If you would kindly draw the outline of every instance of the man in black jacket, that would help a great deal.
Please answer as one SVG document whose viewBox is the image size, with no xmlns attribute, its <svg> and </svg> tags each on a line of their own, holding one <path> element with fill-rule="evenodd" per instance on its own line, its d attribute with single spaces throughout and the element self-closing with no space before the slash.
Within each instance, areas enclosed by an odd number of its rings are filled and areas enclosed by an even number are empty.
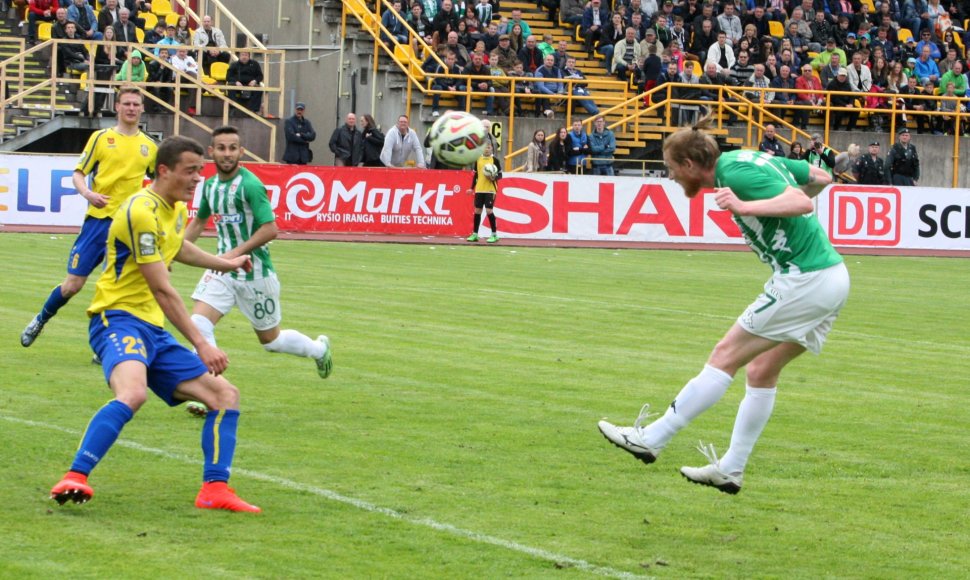
<svg viewBox="0 0 970 580">
<path fill-rule="evenodd" d="M 859 115 L 858 111 L 831 110 L 831 130 L 839 130 L 843 119 L 847 119 L 845 130 L 850 131 L 854 131 Z M 836 78 L 831 81 L 826 88 L 829 91 L 840 91 L 846 93 L 852 93 L 852 88 L 848 80 L 848 72 L 846 68 L 840 67 L 837 72 Z M 855 97 L 847 94 L 830 95 L 830 105 L 836 107 L 855 108 Z"/>
<path fill-rule="evenodd" d="M 251 58 L 251 53 L 243 51 L 239 53 L 238 60 L 230 64 L 226 76 L 227 85 L 239 87 L 258 87 L 264 79 L 260 64 Z M 258 91 L 229 91 L 230 98 L 255 113 L 259 113 L 262 101 L 263 93 Z"/>
<path fill-rule="evenodd" d="M 284 129 L 286 141 L 286 147 L 283 158 L 284 163 L 306 165 L 312 161 L 313 155 L 309 143 L 315 140 L 316 134 L 309 120 L 304 117 L 305 103 L 297 102 L 295 109 L 295 114 L 287 120 Z"/>
<path fill-rule="evenodd" d="M 329 143 L 330 150 L 334 153 L 336 166 L 355 166 L 359 164 L 361 152 L 361 136 L 356 127 L 356 115 L 353 113 L 348 113 L 346 117 L 345 125 L 336 128 L 332 134 Z"/>
</svg>

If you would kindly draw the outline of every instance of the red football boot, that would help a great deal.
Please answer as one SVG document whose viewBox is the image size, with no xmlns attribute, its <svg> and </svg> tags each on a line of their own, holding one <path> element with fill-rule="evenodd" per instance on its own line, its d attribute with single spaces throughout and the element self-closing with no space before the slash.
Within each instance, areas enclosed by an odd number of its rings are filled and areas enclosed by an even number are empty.
<svg viewBox="0 0 970 580">
<path fill-rule="evenodd" d="M 254 505 L 247 503 L 236 495 L 234 490 L 228 487 L 227 482 L 205 482 L 202 486 L 195 500 L 195 507 L 202 509 L 222 509 L 237 512 L 248 512 L 257 513 L 262 512 L 260 508 Z"/>
<path fill-rule="evenodd" d="M 55 500 L 60 506 L 69 501 L 79 504 L 85 503 L 93 497 L 94 491 L 87 483 L 87 476 L 77 472 L 70 471 L 65 474 L 64 478 L 53 487 L 50 494 L 51 499 Z"/>
</svg>

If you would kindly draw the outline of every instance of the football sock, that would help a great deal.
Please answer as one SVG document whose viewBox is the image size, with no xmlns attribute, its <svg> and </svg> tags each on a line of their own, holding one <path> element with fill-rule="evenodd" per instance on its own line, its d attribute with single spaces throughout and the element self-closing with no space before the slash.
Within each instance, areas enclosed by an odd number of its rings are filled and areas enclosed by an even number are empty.
<svg viewBox="0 0 970 580">
<path fill-rule="evenodd" d="M 477 213 L 474 214 L 473 223 L 473 229 L 472 233 L 477 235 L 481 222 L 481 214 Z"/>
<path fill-rule="evenodd" d="M 64 297 L 61 291 L 61 286 L 57 285 L 51 292 L 38 316 L 42 323 L 47 323 L 51 318 L 55 316 L 59 309 L 68 303 L 69 299 Z"/>
<path fill-rule="evenodd" d="M 206 341 L 213 346 L 217 346 L 216 339 L 214 333 L 214 324 L 206 317 L 200 314 L 191 314 L 191 320 L 203 336 Z"/>
<path fill-rule="evenodd" d="M 757 440 L 760 436 L 771 415 L 776 396 L 777 388 L 754 388 L 746 385 L 746 394 L 740 403 L 734 426 L 729 449 L 719 462 L 719 469 L 726 473 L 742 473 Z"/>
<path fill-rule="evenodd" d="M 486 215 L 487 216 L 491 229 L 493 235 L 497 234 L 496 218 L 493 212 Z"/>
<path fill-rule="evenodd" d="M 271 342 L 263 345 L 264 349 L 271 352 L 285 353 L 303 357 L 309 357 L 317 359 L 323 356 L 325 349 L 321 343 L 297 331 L 289 329 L 281 330 L 277 338 Z"/>
<path fill-rule="evenodd" d="M 238 410 L 224 409 L 226 410 L 211 410 L 207 413 L 201 436 L 201 442 L 204 458 L 203 482 L 228 481 L 236 443 L 236 436 L 239 414 Z"/>
<path fill-rule="evenodd" d="M 702 372 L 688 382 L 668 408 L 664 415 L 646 427 L 641 432 L 641 437 L 644 443 L 652 447 L 663 448 L 676 433 L 688 425 L 691 421 L 718 401 L 733 381 L 733 377 L 722 371 L 706 364 Z"/>
<path fill-rule="evenodd" d="M 92 418 L 82 438 L 70 470 L 87 475 L 92 471 L 112 446 L 126 423 L 133 417 L 134 411 L 124 403 L 117 400 L 112 400 L 101 408 Z"/>
</svg>

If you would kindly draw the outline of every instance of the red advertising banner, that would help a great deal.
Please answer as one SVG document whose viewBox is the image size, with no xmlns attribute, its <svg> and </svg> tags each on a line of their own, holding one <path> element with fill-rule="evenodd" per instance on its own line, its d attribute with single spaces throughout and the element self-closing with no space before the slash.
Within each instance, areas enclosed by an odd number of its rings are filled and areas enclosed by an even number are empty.
<svg viewBox="0 0 970 580">
<path fill-rule="evenodd" d="M 264 164 L 246 165 L 265 185 L 281 231 L 356 233 L 392 233 L 418 235 L 464 235 L 470 230 L 474 198 L 466 193 L 473 175 L 471 171 L 328 167 Z M 201 193 L 201 187 L 190 207 L 190 215 L 194 215 Z M 203 173 L 207 178 L 215 174 L 215 166 L 208 163 Z"/>
</svg>

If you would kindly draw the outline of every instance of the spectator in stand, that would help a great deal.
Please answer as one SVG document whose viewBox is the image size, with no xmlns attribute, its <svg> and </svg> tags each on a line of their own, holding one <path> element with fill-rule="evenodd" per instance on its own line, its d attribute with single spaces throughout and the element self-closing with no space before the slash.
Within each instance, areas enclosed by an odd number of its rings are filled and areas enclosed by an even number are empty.
<svg viewBox="0 0 970 580">
<path fill-rule="evenodd" d="M 221 62 L 228 63 L 230 60 L 230 53 L 219 49 L 228 47 L 225 36 L 221 30 L 213 26 L 213 20 L 211 16 L 206 15 L 202 17 L 202 25 L 199 29 L 195 31 L 193 42 L 194 46 L 206 48 L 202 56 L 202 68 L 204 73 L 208 76 L 212 62 Z"/>
<path fill-rule="evenodd" d="M 103 34 L 97 29 L 97 19 L 91 6 L 84 0 L 76 0 L 66 9 L 66 19 L 76 23 L 77 27 L 77 36 L 85 40 L 102 40 Z M 59 14 L 63 8 L 57 10 Z M 60 16 L 57 21 L 60 22 Z"/>
<path fill-rule="evenodd" d="M 736 61 L 734 51 L 727 43 L 727 34 L 723 31 L 717 32 L 717 40 L 714 44 L 710 46 L 707 53 L 706 64 L 714 64 L 718 72 L 730 70 L 734 65 Z"/>
<path fill-rule="evenodd" d="M 401 0 L 393 0 L 390 9 L 385 10 L 381 18 L 381 26 L 389 32 L 381 32 L 381 37 L 384 42 L 389 44 L 393 47 L 394 44 L 407 44 L 409 39 L 409 33 L 404 22 L 400 19 L 404 17 L 401 13 L 402 6 Z"/>
<path fill-rule="evenodd" d="M 534 132 L 533 139 L 529 144 L 527 150 L 527 156 L 525 168 L 525 172 L 538 172 L 545 171 L 548 164 L 548 149 L 545 140 L 545 134 L 543 130 L 539 129 Z"/>
<path fill-rule="evenodd" d="M 27 13 L 28 27 L 28 36 L 27 45 L 32 46 L 37 43 L 37 22 L 40 21 L 53 23 L 56 17 L 56 14 L 59 7 L 58 0 L 30 0 Z"/>
<path fill-rule="evenodd" d="M 411 39 L 411 44 L 414 54 L 421 55 L 420 45 L 417 38 L 423 39 L 424 43 L 433 48 L 434 47 L 433 32 L 433 28 L 431 22 L 424 13 L 424 6 L 419 2 L 415 2 L 411 5 L 411 9 L 407 16 L 408 23 L 417 35 Z"/>
<path fill-rule="evenodd" d="M 937 64 L 942 77 L 944 75 L 953 68 L 954 65 L 958 60 L 956 49 L 955 47 L 948 50 L 945 58 L 939 60 Z"/>
<path fill-rule="evenodd" d="M 825 99 L 821 82 L 814 72 L 810 64 L 805 64 L 802 68 L 802 75 L 795 81 L 795 88 L 803 90 L 811 90 L 815 92 L 796 94 L 796 105 L 816 107 L 815 111 L 817 111 L 823 106 Z M 803 130 L 807 129 L 810 111 L 809 109 L 798 108 L 793 110 L 793 123 Z"/>
<path fill-rule="evenodd" d="M 687 46 L 689 39 L 688 32 L 684 26 L 684 20 L 682 16 L 676 15 L 674 18 L 674 23 L 670 30 L 671 40 L 677 40 L 681 46 Z"/>
<path fill-rule="evenodd" d="M 57 47 L 59 61 L 63 62 L 64 70 L 69 71 L 73 71 L 84 72 L 88 71 L 90 64 L 88 58 L 88 53 L 83 44 L 64 43 L 60 43 Z M 66 40 L 81 40 L 76 33 L 76 24 L 73 22 L 68 22 L 65 26 Z"/>
<path fill-rule="evenodd" d="M 593 130 L 588 137 L 591 159 L 592 175 L 614 176 L 614 155 L 616 148 L 616 143 L 615 136 L 612 130 L 606 128 L 605 118 L 599 115 L 594 121 L 593 126 Z"/>
<path fill-rule="evenodd" d="M 130 12 L 127 8 L 123 7 L 118 10 L 119 18 L 113 25 L 115 32 L 115 36 L 118 42 L 123 43 L 122 50 L 126 55 L 129 43 L 134 43 L 138 42 L 135 23 L 130 18 Z"/>
<path fill-rule="evenodd" d="M 871 44 L 874 51 L 877 47 L 882 49 L 887 62 L 893 62 L 897 60 L 897 49 L 895 43 L 889 40 L 888 35 L 888 28 L 884 26 L 880 26 L 877 31 L 877 35 Z"/>
<path fill-rule="evenodd" d="M 595 115 L 599 113 L 599 109 L 591 98 L 586 83 L 573 82 L 571 93 L 574 97 L 587 97 L 572 100 L 574 104 L 573 111 L 577 105 L 581 107 L 590 115 Z M 584 74 L 576 67 L 576 58 L 571 56 L 566 59 L 566 66 L 561 70 L 563 79 L 581 80 L 585 78 Z"/>
<path fill-rule="evenodd" d="M 64 28 L 69 19 L 68 16 L 68 9 L 60 6 L 55 13 L 55 18 L 52 25 L 51 34 L 52 38 L 60 39 L 66 37 L 66 32 Z M 85 0 L 80 0 L 84 2 L 86 6 Z"/>
<path fill-rule="evenodd" d="M 776 128 L 772 123 L 765 124 L 763 138 L 759 146 L 759 150 L 761 151 L 777 157 L 785 157 L 783 144 L 777 139 L 776 132 Z"/>
<path fill-rule="evenodd" d="M 328 145 L 335 158 L 333 165 L 343 167 L 354 167 L 360 163 L 362 151 L 361 134 L 356 127 L 357 116 L 353 112 L 346 114 L 345 124 L 336 128 L 332 134 Z"/>
<path fill-rule="evenodd" d="M 740 52 L 737 56 L 737 60 L 730 72 L 734 85 L 739 86 L 744 86 L 754 73 L 754 65 L 750 63 L 749 57 L 749 53 L 745 52 Z"/>
<path fill-rule="evenodd" d="M 175 73 L 170 67 L 162 65 L 162 62 L 169 63 L 172 51 L 164 50 L 148 65 L 148 81 L 154 83 L 163 83 L 174 84 L 175 80 Z M 173 88 L 170 86 L 158 86 L 147 89 L 160 100 L 165 103 L 173 104 Z M 167 110 L 159 104 L 153 99 L 145 98 L 146 110 L 155 113 L 160 113 Z M 109 28 L 105 32 L 106 38 L 110 34 L 113 35 L 113 30 Z M 112 32 L 108 34 L 108 30 L 112 30 Z"/>
<path fill-rule="evenodd" d="M 604 61 L 607 72 L 611 72 L 612 62 L 615 44 L 626 37 L 625 31 L 626 26 L 622 16 L 619 12 L 613 12 L 610 22 L 605 25 L 598 42 L 596 49 L 600 54 L 604 55 Z"/>
<path fill-rule="evenodd" d="M 753 9 L 750 9 L 742 20 L 745 26 L 745 36 L 753 37 L 755 39 L 761 38 L 762 36 L 770 34 L 769 22 L 771 20 L 766 11 L 762 3 L 758 3 Z M 747 31 L 748 26 L 754 26 L 754 31 L 753 35 L 749 35 Z"/>
<path fill-rule="evenodd" d="M 506 30 L 510 30 L 512 26 L 518 24 L 522 29 L 523 35 L 527 37 L 532 34 L 531 27 L 522 18 L 522 11 L 518 8 L 513 8 L 511 11 L 511 15 L 508 20 Z M 500 25 L 499 33 L 503 32 Z"/>
<path fill-rule="evenodd" d="M 949 29 L 943 33 L 941 44 L 944 52 L 948 53 L 952 50 L 957 58 L 962 60 L 965 56 L 965 48 L 959 43 L 957 38 L 953 29 Z M 949 55 L 946 59 L 950 60 Z"/>
<path fill-rule="evenodd" d="M 494 109 L 494 94 L 495 90 L 493 86 L 490 78 L 486 79 L 468 79 L 467 81 L 472 93 L 485 93 L 485 109 L 482 113 L 488 116 L 492 116 Z M 471 63 L 464 69 L 463 74 L 466 76 L 491 76 L 489 67 L 485 65 L 482 56 L 476 52 L 471 55 Z"/>
<path fill-rule="evenodd" d="M 770 88 L 770 81 L 765 75 L 765 68 L 763 64 L 756 64 L 754 67 L 754 72 L 744 84 L 744 86 L 760 89 L 766 89 Z M 760 90 L 758 91 L 747 91 L 744 93 L 745 97 L 754 102 L 762 102 L 762 100 L 767 98 L 767 91 Z"/>
<path fill-rule="evenodd" d="M 486 28 L 492 22 L 494 15 L 493 7 L 488 0 L 479 0 L 478 2 L 474 7 L 474 13 L 480 25 Z M 496 28 L 496 35 L 497 33 L 497 26 Z"/>
<path fill-rule="evenodd" d="M 705 18 L 701 20 L 694 33 L 690 53 L 694 56 L 697 61 L 706 62 L 709 47 L 717 42 L 717 37 L 713 27 L 713 20 Z"/>
<path fill-rule="evenodd" d="M 946 86 L 942 96 L 949 98 L 940 101 L 938 110 L 949 114 L 940 116 L 936 118 L 937 121 L 935 134 L 953 135 L 955 131 L 955 118 L 954 114 L 964 112 L 964 107 L 953 97 L 958 97 L 955 91 L 955 86 L 954 82 L 941 82 L 941 86 Z M 962 131 L 966 132 L 966 127 L 964 126 Z"/>
<path fill-rule="evenodd" d="M 603 32 L 603 28 L 609 21 L 609 13 L 607 9 L 601 6 L 601 0 L 592 0 L 584 12 L 580 28 L 580 34 L 584 41 L 584 46 L 588 56 L 592 56 L 593 48 L 599 40 Z"/>
<path fill-rule="evenodd" d="M 733 47 L 741 38 L 743 34 L 743 30 L 741 20 L 735 13 L 735 5 L 732 0 L 727 0 L 723 3 L 722 12 L 717 18 L 718 28 L 727 35 L 727 44 Z"/>
<path fill-rule="evenodd" d="M 184 46 L 179 46 L 175 55 L 170 57 L 170 63 L 176 70 L 195 79 L 199 79 L 199 65 L 193 56 L 188 52 L 188 48 Z M 196 115 L 195 103 L 197 99 L 197 89 L 188 89 L 186 100 L 188 104 L 186 111 L 188 115 Z"/>
<path fill-rule="evenodd" d="M 498 32 L 498 25 L 497 20 L 488 24 L 484 33 L 482 33 L 478 39 L 484 42 L 486 52 L 490 54 L 499 46 L 499 42 L 500 36 Z"/>
<path fill-rule="evenodd" d="M 664 52 L 664 45 L 658 40 L 656 32 L 652 27 L 645 32 L 645 36 L 640 43 L 640 51 L 641 55 L 647 55 L 651 46 L 658 55 Z M 678 41 L 672 39 L 671 44 Z"/>
<path fill-rule="evenodd" d="M 232 87 L 245 87 L 258 88 L 263 81 L 264 76 L 260 65 L 256 60 L 252 59 L 250 51 L 239 51 L 238 60 L 230 64 L 226 77 L 227 84 Z M 258 90 L 235 90 L 230 92 L 230 98 L 254 113 L 260 113 L 263 97 L 263 92 Z"/>
<path fill-rule="evenodd" d="M 470 52 L 474 46 L 474 42 L 471 34 L 470 34 L 468 25 L 466 19 L 460 19 L 456 30 L 458 37 L 458 44 L 465 47 Z M 470 57 L 468 63 L 471 63 Z"/>
<path fill-rule="evenodd" d="M 289 164 L 305 165 L 313 161 L 313 153 L 309 144 L 315 140 L 316 134 L 311 122 L 305 116 L 305 103 L 297 102 L 294 115 L 287 120 L 284 127 L 286 146 L 282 162 Z"/>
<path fill-rule="evenodd" d="M 412 4 L 420 4 L 422 7 L 424 15 L 431 21 L 435 18 L 439 10 L 440 4 L 440 0 L 413 0 Z"/>
<path fill-rule="evenodd" d="M 643 93 L 649 91 L 655 87 L 662 72 L 663 64 L 661 58 L 656 51 L 656 47 L 650 47 L 647 54 L 640 63 L 639 60 L 633 76 L 637 89 L 638 93 Z M 650 95 L 644 97 L 644 106 L 649 106 L 651 103 Z"/>
<path fill-rule="evenodd" d="M 508 35 L 510 38 L 510 47 L 514 50 L 516 54 L 526 45 L 526 36 L 523 34 L 521 25 L 517 24 L 512 26 Z"/>
<path fill-rule="evenodd" d="M 797 32 L 797 24 L 791 23 L 788 31 L 781 41 L 778 53 L 787 48 L 800 58 L 803 56 L 807 57 L 809 50 L 809 43 L 802 38 Z M 819 46 L 815 43 L 812 43 L 813 46 Z"/>
<path fill-rule="evenodd" d="M 701 6 L 701 14 L 694 19 L 692 26 L 692 28 L 695 32 L 703 28 L 702 24 L 704 19 L 711 20 L 712 24 L 711 35 L 712 38 L 711 45 L 716 38 L 716 33 L 719 29 L 713 9 L 713 4 L 706 0 Z"/>
<path fill-rule="evenodd" d="M 925 86 L 926 81 L 931 81 L 935 87 L 941 75 L 938 66 L 931 56 L 931 49 L 929 45 L 924 45 L 921 50 L 921 54 L 915 64 L 914 73 L 920 82 Z"/>
<path fill-rule="evenodd" d="M 120 18 L 118 0 L 105 0 L 103 7 L 98 14 L 98 21 L 97 25 L 99 30 L 102 31 L 109 27 L 112 27 Z"/>
<path fill-rule="evenodd" d="M 517 57 L 523 63 L 525 71 L 534 74 L 539 67 L 543 65 L 544 59 L 542 52 L 538 49 L 535 36 L 530 35 L 526 39 L 526 43 L 524 47 L 518 51 Z"/>
<path fill-rule="evenodd" d="M 803 150 L 801 143 L 797 141 L 793 141 L 790 146 L 790 151 L 787 159 L 798 160 L 804 160 L 805 158 Z"/>
<path fill-rule="evenodd" d="M 362 118 L 360 149 L 361 148 L 360 159 L 362 167 L 383 167 L 380 157 L 385 138 L 373 117 L 366 113 Z"/>
<path fill-rule="evenodd" d="M 628 21 L 624 21 L 625 25 L 633 28 L 636 32 L 636 38 L 638 41 L 643 40 L 648 29 L 653 30 L 656 35 L 656 29 L 643 22 L 643 18 L 641 13 L 634 13 Z M 606 33 L 606 28 L 604 25 L 604 31 L 601 33 L 600 42 L 602 42 L 602 36 Z"/>
<path fill-rule="evenodd" d="M 181 15 L 176 22 L 176 32 L 175 37 L 179 44 L 190 44 L 192 40 L 192 32 L 189 27 L 188 17 L 185 15 Z"/>
<path fill-rule="evenodd" d="M 834 151 L 825 145 L 819 132 L 812 135 L 812 140 L 809 144 L 809 148 L 805 156 L 810 165 L 821 168 L 831 175 L 833 174 L 834 167 L 836 163 Z"/>
<path fill-rule="evenodd" d="M 452 0 L 442 0 L 440 4 L 440 8 L 432 20 L 433 44 L 439 44 L 442 39 L 448 38 L 451 32 L 457 32 L 459 19 L 458 11 L 454 9 Z M 460 66 L 465 66 L 461 63 Z"/>
<path fill-rule="evenodd" d="M 775 111 L 780 117 L 784 117 L 788 109 L 787 105 L 795 104 L 795 92 L 786 92 L 786 90 L 795 90 L 795 79 L 791 74 L 791 69 L 786 65 L 779 66 L 779 75 L 772 79 L 769 84 L 770 88 L 776 89 L 766 94 L 766 102 L 775 105 L 786 105 L 786 107 Z"/>
<path fill-rule="evenodd" d="M 830 126 L 831 130 L 839 130 L 844 118 L 846 121 L 845 130 L 850 131 L 854 130 L 859 117 L 859 112 L 851 110 L 832 110 L 830 113 Z M 836 78 L 830 82 L 826 89 L 829 91 L 839 91 L 847 93 L 853 91 L 852 87 L 848 81 L 848 72 L 846 68 L 842 67 L 837 72 Z M 840 107 L 850 109 L 856 108 L 855 97 L 845 94 L 832 94 L 829 101 L 832 107 Z"/>
<path fill-rule="evenodd" d="M 434 74 L 450 76 L 439 76 L 434 79 L 432 83 L 431 88 L 436 91 L 446 91 L 454 94 L 458 104 L 457 105 L 459 110 L 464 110 L 466 105 L 464 93 L 465 87 L 461 80 L 462 69 L 457 65 L 454 52 L 448 51 L 444 58 L 445 67 L 438 64 Z M 440 94 L 436 93 L 432 95 L 432 117 L 438 117 L 440 114 L 439 108 Z"/>
<path fill-rule="evenodd" d="M 836 41 L 833 37 L 826 41 L 825 48 L 822 52 L 818 53 L 811 62 L 813 68 L 820 71 L 827 66 L 836 66 L 836 72 L 838 67 L 842 66 L 848 62 L 845 51 L 836 46 Z M 831 59 L 834 53 L 840 57 L 837 63 Z"/>
<path fill-rule="evenodd" d="M 522 63 L 517 57 L 516 52 L 510 47 L 510 38 L 508 34 L 503 34 L 499 36 L 499 46 L 490 53 L 490 65 L 500 67 L 504 73 L 508 74 L 516 62 Z"/>
<path fill-rule="evenodd" d="M 573 121 L 572 129 L 568 134 L 568 150 L 569 154 L 567 171 L 571 171 L 576 174 L 580 174 L 585 160 L 590 154 L 589 138 L 587 134 L 584 130 L 581 121 L 577 119 Z"/>
<path fill-rule="evenodd" d="M 543 65 L 536 69 L 534 76 L 537 80 L 533 84 L 533 88 L 536 94 L 549 96 L 544 100 L 537 100 L 536 109 L 537 117 L 541 108 L 544 116 L 551 119 L 554 115 L 554 108 L 560 105 L 562 101 L 560 97 L 566 93 L 566 84 L 555 80 L 562 79 L 562 71 L 555 66 L 553 55 L 548 55 L 545 59 Z"/>
<path fill-rule="evenodd" d="M 966 96 L 968 85 L 967 77 L 964 73 L 965 69 L 963 62 L 958 60 L 954 64 L 952 69 L 943 74 L 939 82 L 940 87 L 944 87 L 952 83 L 954 86 L 954 95 L 961 97 Z M 970 121 L 962 121 L 961 124 L 966 126 Z M 940 88 L 936 93 L 941 94 Z"/>
<path fill-rule="evenodd" d="M 924 47 L 928 47 L 930 51 L 929 56 L 934 60 L 942 59 L 942 54 L 938 45 L 932 38 L 932 30 L 929 28 L 925 28 L 920 31 L 920 39 L 916 46 L 916 54 L 922 55 L 923 53 Z"/>
<path fill-rule="evenodd" d="M 176 38 L 176 27 L 173 25 L 166 25 L 165 37 L 156 43 L 161 45 L 177 47 L 182 44 Z M 174 53 L 176 49 L 163 49 L 160 47 L 155 47 L 154 54 L 157 58 L 162 50 L 163 50 L 170 55 Z"/>
<path fill-rule="evenodd" d="M 676 62 L 667 62 L 666 69 L 658 78 L 657 83 L 657 87 L 662 87 L 666 84 L 681 82 Z M 667 101 L 677 98 L 676 87 L 669 87 L 655 92 L 654 101 Z M 671 103 L 669 106 L 671 113 L 671 117 L 668 122 L 673 123 L 674 119 L 678 117 L 679 109 L 679 105 Z M 658 109 L 658 113 L 661 118 L 666 117 L 667 106 Z M 671 98 L 672 99 L 668 99 L 668 92 Z"/>
<path fill-rule="evenodd" d="M 396 127 L 387 133 L 380 157 L 381 162 L 387 167 L 394 167 L 399 168 L 410 167 L 427 168 L 424 155 L 424 147 L 414 130 L 409 127 L 409 116 L 401 115 L 398 119 Z"/>
<path fill-rule="evenodd" d="M 827 43 L 830 38 L 834 39 L 834 31 L 832 23 L 826 17 L 825 10 L 820 10 L 816 12 L 809 26 L 811 33 L 811 42 L 815 43 L 819 46 L 819 50 L 827 45 Z"/>
<path fill-rule="evenodd" d="M 159 20 L 155 24 L 154 28 L 145 31 L 144 40 L 145 44 L 157 44 L 163 40 L 166 36 L 167 24 L 163 21 Z M 173 26 L 173 33 L 174 31 L 174 24 Z"/>
<path fill-rule="evenodd" d="M 536 103 L 536 100 L 530 96 L 536 93 L 531 82 L 521 80 L 517 80 L 514 85 L 515 101 L 515 115 L 523 115 L 523 105 L 535 104 L 537 108 L 541 108 L 541 104 Z M 523 64 L 515 58 L 515 60 L 511 70 L 507 72 L 507 76 L 519 79 L 532 77 L 524 71 Z M 509 104 L 506 97 L 500 99 L 505 110 L 509 110 Z"/>
<path fill-rule="evenodd" d="M 926 99 L 921 99 L 911 98 L 915 95 L 922 95 L 923 93 L 915 76 L 907 76 L 907 85 L 900 90 L 900 94 L 904 95 L 903 104 L 903 109 L 910 112 L 908 118 L 915 118 L 917 125 L 917 130 L 919 134 L 923 134 L 932 124 L 928 116 L 920 114 L 925 111 L 932 110 L 932 102 Z M 896 126 L 905 126 L 905 120 L 908 116 L 904 114 Z"/>
<path fill-rule="evenodd" d="M 868 93 L 872 87 L 872 78 L 870 68 L 864 64 L 862 54 L 856 53 L 852 56 L 852 61 L 847 70 L 849 84 L 854 92 Z"/>
<path fill-rule="evenodd" d="M 470 55 L 466 47 L 458 42 L 459 37 L 457 31 L 452 31 L 447 34 L 447 40 L 445 45 L 447 49 L 455 54 L 455 59 L 456 65 L 463 69 L 465 67 L 471 62 Z"/>
<path fill-rule="evenodd" d="M 819 75 L 823 85 L 827 87 L 828 83 L 829 83 L 836 78 L 840 69 L 844 68 L 842 58 L 838 53 L 833 53 L 827 65 L 820 68 L 819 71 Z"/>
<path fill-rule="evenodd" d="M 781 66 L 788 66 L 793 75 L 796 77 L 800 70 L 800 62 L 803 62 L 788 48 L 783 48 L 780 53 L 778 60 L 779 71 Z M 787 42 L 787 40 L 783 40 L 783 47 Z"/>
<path fill-rule="evenodd" d="M 571 141 L 567 127 L 560 127 L 552 139 L 549 144 L 549 156 L 546 170 L 567 173 L 570 169 L 568 159 L 569 161 Z"/>
<path fill-rule="evenodd" d="M 547 32 L 543 34 L 542 41 L 537 43 L 537 47 L 543 55 L 543 58 L 548 55 L 552 55 L 556 52 L 556 48 L 552 44 L 554 40 L 552 34 Z"/>
<path fill-rule="evenodd" d="M 560 19 L 565 23 L 573 27 L 582 23 L 585 8 L 583 0 L 561 0 L 560 5 Z"/>
<path fill-rule="evenodd" d="M 625 29 L 625 38 L 617 43 L 614 48 L 611 71 L 621 81 L 626 80 L 627 76 L 631 73 L 635 63 L 639 61 L 642 57 L 642 46 L 635 38 L 635 31 L 631 26 Z"/>
<path fill-rule="evenodd" d="M 570 56 L 568 52 L 568 42 L 565 40 L 560 40 L 556 49 L 553 54 L 555 61 L 555 65 L 559 68 L 565 68 L 566 62 Z"/>
<path fill-rule="evenodd" d="M 147 71 L 146 66 L 143 61 L 141 53 L 137 50 L 132 50 L 127 60 L 125 60 L 119 71 L 115 76 L 115 81 L 126 81 L 134 83 L 140 83 L 145 81 L 147 76 Z"/>
</svg>

